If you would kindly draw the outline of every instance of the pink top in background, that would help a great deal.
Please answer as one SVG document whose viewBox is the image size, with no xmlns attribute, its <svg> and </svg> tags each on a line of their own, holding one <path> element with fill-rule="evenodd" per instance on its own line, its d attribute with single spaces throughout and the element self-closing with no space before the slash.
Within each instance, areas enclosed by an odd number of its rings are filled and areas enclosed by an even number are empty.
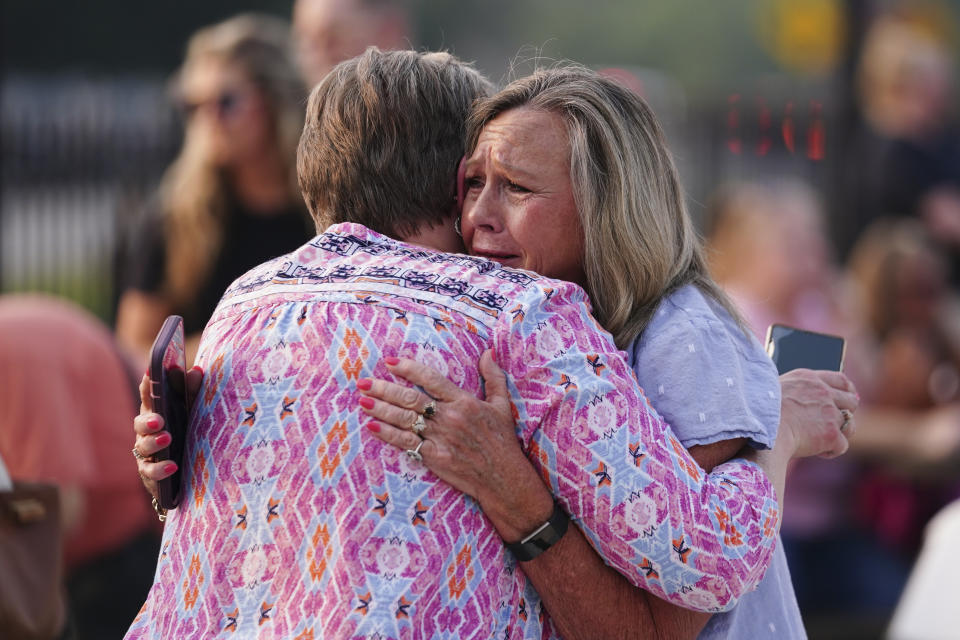
<svg viewBox="0 0 960 640">
<path fill-rule="evenodd" d="M 81 520 L 65 538 L 65 558 L 68 568 L 118 546 L 156 524 L 148 498 L 138 478 L 131 452 L 133 437 L 130 424 L 136 413 L 131 382 L 107 328 L 91 314 L 67 302 L 50 297 L 17 295 L 0 297 L 0 451 L 14 479 L 44 481 L 79 490 L 83 498 Z"/>
</svg>

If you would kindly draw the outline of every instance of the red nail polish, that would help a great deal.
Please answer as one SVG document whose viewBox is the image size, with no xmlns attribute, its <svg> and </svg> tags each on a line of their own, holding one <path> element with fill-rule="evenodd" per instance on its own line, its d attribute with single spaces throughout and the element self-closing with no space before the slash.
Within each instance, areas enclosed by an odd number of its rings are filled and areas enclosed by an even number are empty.
<svg viewBox="0 0 960 640">
<path fill-rule="evenodd" d="M 177 465 L 174 463 L 169 463 L 163 467 L 163 472 L 167 474 L 171 474 L 177 470 Z"/>
<path fill-rule="evenodd" d="M 156 444 L 161 447 L 165 447 L 171 442 L 171 437 L 169 433 L 163 433 L 156 437 Z"/>
<path fill-rule="evenodd" d="M 370 390 L 372 386 L 372 380 L 365 378 L 357 380 L 357 388 L 365 391 Z"/>
<path fill-rule="evenodd" d="M 372 409 L 374 406 L 374 400 L 371 398 L 363 397 L 358 400 L 360 406 L 366 409 Z"/>
<path fill-rule="evenodd" d="M 203 373 L 203 369 L 199 365 L 195 365 L 189 370 L 192 371 L 197 371 L 201 372 L 201 375 Z"/>
<path fill-rule="evenodd" d="M 384 359 L 387 365 L 393 366 L 398 364 L 399 362 L 399 358 L 390 356 L 392 357 L 387 357 Z"/>
<path fill-rule="evenodd" d="M 379 433 L 381 429 L 379 423 L 375 422 L 376 421 L 372 421 L 367 424 L 367 428 L 372 432 L 377 433 Z"/>
<path fill-rule="evenodd" d="M 158 430 L 160 427 L 160 421 L 157 417 L 152 417 L 147 421 L 147 425 L 150 430 Z"/>
</svg>

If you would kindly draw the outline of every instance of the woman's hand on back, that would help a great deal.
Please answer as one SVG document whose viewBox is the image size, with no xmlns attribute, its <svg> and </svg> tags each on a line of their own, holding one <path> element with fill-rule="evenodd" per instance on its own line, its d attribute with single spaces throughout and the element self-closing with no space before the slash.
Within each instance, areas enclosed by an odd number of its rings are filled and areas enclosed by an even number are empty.
<svg viewBox="0 0 960 640">
<path fill-rule="evenodd" d="M 368 429 L 384 442 L 405 450 L 414 450 L 423 441 L 419 450 L 424 464 L 439 477 L 476 500 L 507 543 L 520 540 L 548 519 L 553 509 L 553 498 L 537 472 L 524 453 L 517 436 L 505 375 L 493 360 L 491 351 L 486 351 L 480 359 L 480 372 L 485 381 L 486 399 L 480 399 L 454 385 L 435 369 L 405 358 L 387 358 L 386 363 L 391 372 L 424 389 L 426 394 L 414 388 L 378 379 L 363 379 L 358 382 L 361 409 L 378 421 L 368 424 Z M 435 414 L 424 417 L 420 436 L 412 428 L 432 400 L 436 403 Z"/>
</svg>

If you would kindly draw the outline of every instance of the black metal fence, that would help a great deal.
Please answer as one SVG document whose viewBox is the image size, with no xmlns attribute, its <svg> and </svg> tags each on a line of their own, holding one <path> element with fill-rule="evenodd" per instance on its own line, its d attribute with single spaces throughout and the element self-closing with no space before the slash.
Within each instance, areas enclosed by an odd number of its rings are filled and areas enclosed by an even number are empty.
<svg viewBox="0 0 960 640">
<path fill-rule="evenodd" d="M 0 145 L 2 152 L 0 207 L 0 291 L 44 291 L 74 300 L 111 322 L 115 297 L 114 264 L 129 229 L 179 144 L 180 128 L 165 96 L 163 81 L 156 79 L 128 78 L 95 80 L 71 76 L 43 77 L 5 77 L 0 102 Z"/>
</svg>

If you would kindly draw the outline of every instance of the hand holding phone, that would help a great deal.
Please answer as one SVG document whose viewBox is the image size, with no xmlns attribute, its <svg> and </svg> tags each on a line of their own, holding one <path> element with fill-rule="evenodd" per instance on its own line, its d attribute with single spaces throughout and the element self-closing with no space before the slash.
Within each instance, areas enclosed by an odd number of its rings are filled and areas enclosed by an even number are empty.
<svg viewBox="0 0 960 640">
<path fill-rule="evenodd" d="M 779 324 L 773 324 L 768 329 L 766 341 L 767 354 L 773 359 L 780 375 L 792 370 L 800 368 L 816 370 L 842 371 L 845 354 L 845 341 L 842 337 L 800 329 Z"/>
<path fill-rule="evenodd" d="M 184 446 L 187 432 L 188 410 L 186 394 L 184 337 L 182 317 L 173 315 L 166 319 L 151 349 L 150 370 L 150 390 L 154 411 L 162 416 L 167 430 L 171 436 L 170 446 L 155 453 L 156 460 L 171 460 L 177 464 L 178 469 L 174 474 L 158 482 L 158 502 L 163 509 L 173 509 L 179 504 L 181 493 L 181 472 Z"/>
</svg>

